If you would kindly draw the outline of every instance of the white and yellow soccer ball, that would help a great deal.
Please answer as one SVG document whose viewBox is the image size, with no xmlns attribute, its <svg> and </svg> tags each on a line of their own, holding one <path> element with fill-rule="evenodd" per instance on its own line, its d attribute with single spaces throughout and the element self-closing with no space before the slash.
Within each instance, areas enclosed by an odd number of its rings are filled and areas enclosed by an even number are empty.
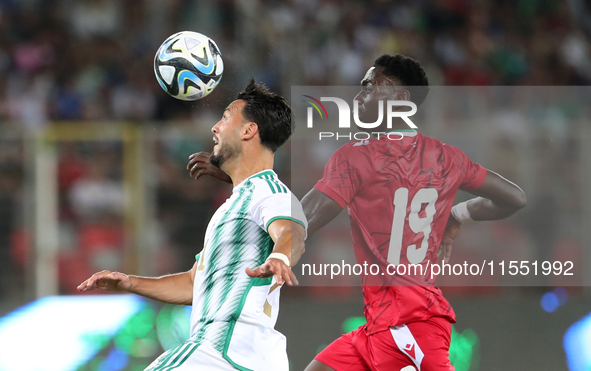
<svg viewBox="0 0 591 371">
<path fill-rule="evenodd" d="M 154 69 L 157 80 L 163 90 L 173 97 L 185 101 L 192 101 L 200 99 L 211 93 L 221 80 L 224 68 L 221 52 L 215 42 L 210 38 L 200 33 L 189 31 L 183 31 L 170 36 L 161 44 L 154 58 Z"/>
</svg>

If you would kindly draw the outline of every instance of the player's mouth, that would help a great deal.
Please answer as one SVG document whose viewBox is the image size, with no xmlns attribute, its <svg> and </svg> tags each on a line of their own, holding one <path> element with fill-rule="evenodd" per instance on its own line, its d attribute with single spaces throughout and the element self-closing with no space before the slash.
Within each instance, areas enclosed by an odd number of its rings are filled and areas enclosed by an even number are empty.
<svg viewBox="0 0 591 371">
<path fill-rule="evenodd" d="M 217 137 L 213 137 L 214 145 L 214 149 L 216 145 L 217 146 L 219 143 L 218 139 L 215 138 Z"/>
<path fill-rule="evenodd" d="M 365 105 L 363 103 L 359 103 L 361 104 L 358 104 L 358 112 L 361 113 L 365 113 L 366 109 Z"/>
</svg>

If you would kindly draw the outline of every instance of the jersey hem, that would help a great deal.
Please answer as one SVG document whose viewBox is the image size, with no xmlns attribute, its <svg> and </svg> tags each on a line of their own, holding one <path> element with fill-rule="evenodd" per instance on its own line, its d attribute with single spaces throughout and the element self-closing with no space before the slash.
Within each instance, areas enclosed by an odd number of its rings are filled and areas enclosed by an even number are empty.
<svg viewBox="0 0 591 371">
<path fill-rule="evenodd" d="M 476 180 L 471 183 L 468 187 L 460 187 L 461 191 L 462 190 L 468 191 L 477 189 L 483 184 L 485 179 L 488 172 L 486 168 L 479 165 L 480 167 L 477 174 Z"/>
</svg>

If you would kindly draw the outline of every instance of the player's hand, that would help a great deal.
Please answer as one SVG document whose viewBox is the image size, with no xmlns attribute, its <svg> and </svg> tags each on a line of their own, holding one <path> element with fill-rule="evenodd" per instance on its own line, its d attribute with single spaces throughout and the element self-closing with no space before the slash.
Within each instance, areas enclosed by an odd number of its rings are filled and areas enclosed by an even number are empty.
<svg viewBox="0 0 591 371">
<path fill-rule="evenodd" d="M 289 267 L 282 261 L 278 259 L 271 258 L 266 262 L 254 269 L 246 268 L 246 272 L 249 277 L 254 278 L 266 278 L 274 276 L 277 283 L 281 285 L 284 282 L 290 286 L 299 284 L 299 283 Z"/>
<path fill-rule="evenodd" d="M 99 289 L 107 291 L 118 292 L 127 292 L 131 287 L 130 277 L 122 273 L 107 271 L 105 270 L 94 274 L 91 277 L 79 285 L 77 289 L 82 292 L 91 291 L 95 289 Z"/>
<path fill-rule="evenodd" d="M 446 226 L 438 253 L 438 257 L 443 253 L 443 263 L 449 263 L 451 255 L 452 247 L 453 242 L 460 232 L 461 228 L 461 223 L 455 219 L 451 214 Z"/>
<path fill-rule="evenodd" d="M 210 156 L 210 153 L 204 152 L 199 152 L 193 154 L 189 156 L 189 161 L 187 167 L 187 171 L 188 169 L 192 178 L 198 179 L 204 175 L 208 175 L 212 177 L 228 183 L 232 183 L 231 178 L 223 171 L 217 167 L 211 164 L 209 160 Z"/>
</svg>

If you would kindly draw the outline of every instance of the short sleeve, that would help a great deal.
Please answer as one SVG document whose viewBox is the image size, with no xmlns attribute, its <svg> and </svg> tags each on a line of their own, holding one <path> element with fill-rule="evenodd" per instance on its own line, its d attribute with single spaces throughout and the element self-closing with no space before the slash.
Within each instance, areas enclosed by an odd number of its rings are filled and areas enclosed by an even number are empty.
<svg viewBox="0 0 591 371">
<path fill-rule="evenodd" d="M 299 200 L 290 192 L 285 193 L 277 193 L 264 198 L 259 205 L 260 219 L 262 228 L 267 231 L 270 224 L 274 221 L 280 219 L 284 219 L 291 220 L 300 224 L 307 230 L 307 220 L 303 212 L 303 209 Z"/>
<path fill-rule="evenodd" d="M 460 185 L 459 189 L 466 191 L 474 190 L 480 187 L 484 181 L 487 173 L 487 169 L 477 163 L 475 163 L 461 150 L 457 149 L 460 155 L 461 164 L 459 165 L 463 170 L 463 178 Z"/>
<path fill-rule="evenodd" d="M 357 193 L 361 185 L 361 178 L 358 171 L 353 165 L 347 156 L 348 151 L 351 147 L 346 146 L 340 149 L 332 155 L 324 169 L 323 176 L 316 184 L 314 188 L 327 195 L 336 202 L 343 208 L 350 203 Z"/>
</svg>

